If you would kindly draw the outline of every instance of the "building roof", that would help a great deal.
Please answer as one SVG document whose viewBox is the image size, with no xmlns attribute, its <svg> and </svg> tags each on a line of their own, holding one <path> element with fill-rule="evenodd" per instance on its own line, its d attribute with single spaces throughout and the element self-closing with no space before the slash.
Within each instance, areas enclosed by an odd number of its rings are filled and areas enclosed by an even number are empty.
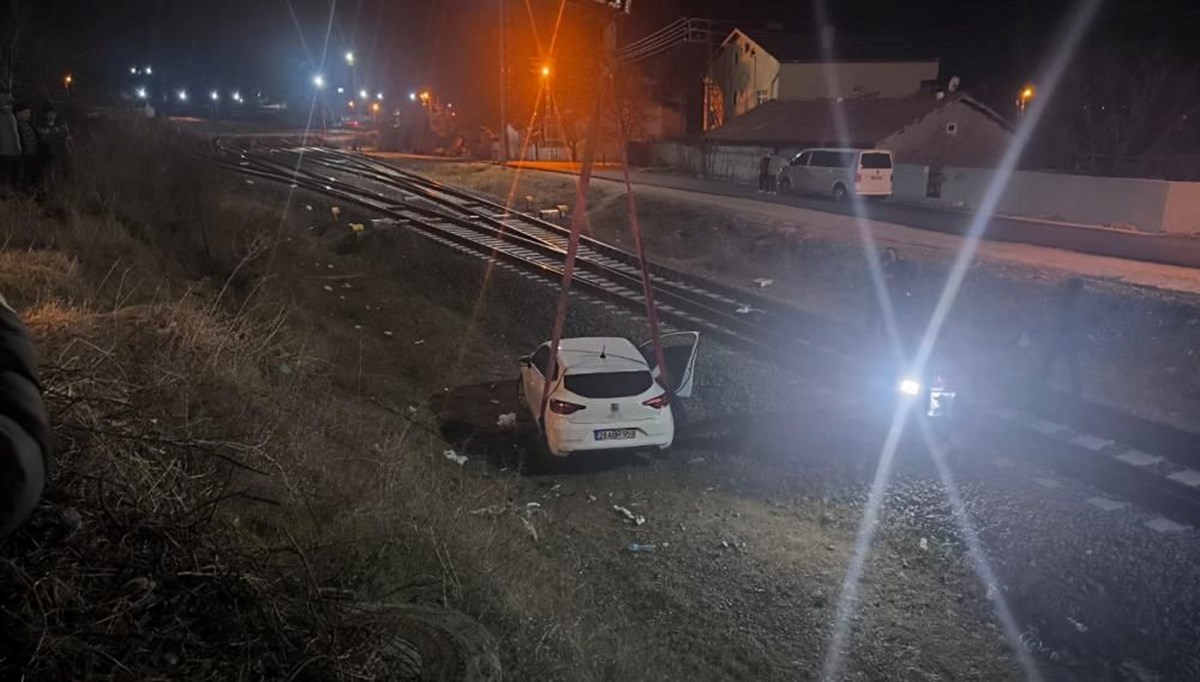
<svg viewBox="0 0 1200 682">
<path fill-rule="evenodd" d="M 938 108 L 950 102 L 962 102 L 1004 127 L 1009 128 L 1008 122 L 985 106 L 962 94 L 947 96 L 939 100 L 932 92 L 901 98 L 880 98 L 868 97 L 847 99 L 840 102 L 828 99 L 796 101 L 771 100 L 731 120 L 724 125 L 705 134 L 708 140 L 718 142 L 781 145 L 872 147 L 891 134 L 923 118 Z M 837 111 L 844 117 L 849 139 L 840 140 L 835 117 Z"/>
<path fill-rule="evenodd" d="M 783 63 L 825 62 L 818 38 L 814 33 L 805 34 L 774 29 L 738 29 L 733 30 L 726 39 L 726 43 L 740 33 L 756 43 L 777 60 Z M 880 61 L 885 62 L 937 62 L 940 60 L 919 52 L 920 47 L 909 41 L 898 40 L 894 41 L 862 40 L 847 38 L 834 38 L 834 62 Z"/>
</svg>

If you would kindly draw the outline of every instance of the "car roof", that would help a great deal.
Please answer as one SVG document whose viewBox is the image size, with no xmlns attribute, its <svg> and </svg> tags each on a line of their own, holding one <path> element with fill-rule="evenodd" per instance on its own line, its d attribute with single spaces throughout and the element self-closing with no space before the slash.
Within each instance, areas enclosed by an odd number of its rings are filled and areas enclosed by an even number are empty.
<svg viewBox="0 0 1200 682">
<path fill-rule="evenodd" d="M 818 148 L 804 148 L 798 153 L 822 151 L 827 152 L 839 152 L 882 153 L 891 154 L 892 152 L 886 149 L 873 149 L 851 148 L 838 148 L 820 147 Z"/>
<path fill-rule="evenodd" d="M 613 372 L 648 371 L 649 367 L 639 350 L 627 339 L 620 337 L 579 337 L 560 339 L 559 354 L 567 374 L 585 374 Z"/>
</svg>

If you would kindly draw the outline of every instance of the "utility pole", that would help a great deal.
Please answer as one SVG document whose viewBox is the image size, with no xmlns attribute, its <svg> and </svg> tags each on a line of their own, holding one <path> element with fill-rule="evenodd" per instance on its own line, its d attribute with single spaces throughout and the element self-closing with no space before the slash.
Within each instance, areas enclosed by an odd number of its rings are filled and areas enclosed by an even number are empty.
<svg viewBox="0 0 1200 682">
<path fill-rule="evenodd" d="M 509 158 L 506 110 L 507 76 L 507 44 L 506 37 L 507 29 L 505 0 L 498 0 L 499 12 L 499 65 L 500 71 L 499 90 L 500 104 L 499 108 L 500 114 L 500 123 L 498 145 L 498 155 L 501 165 L 506 164 Z"/>
</svg>

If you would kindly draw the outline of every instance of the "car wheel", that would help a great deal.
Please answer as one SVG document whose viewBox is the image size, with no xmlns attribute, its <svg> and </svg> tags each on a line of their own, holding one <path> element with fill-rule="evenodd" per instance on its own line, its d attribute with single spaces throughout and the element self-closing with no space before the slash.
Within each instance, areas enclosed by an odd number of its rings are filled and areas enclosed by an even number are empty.
<svg viewBox="0 0 1200 682">
<path fill-rule="evenodd" d="M 791 193 L 792 187 L 790 177 L 784 176 L 779 179 L 778 184 L 780 194 L 781 193 Z"/>
<path fill-rule="evenodd" d="M 838 183 L 833 187 L 833 197 L 835 201 L 841 203 L 847 201 L 849 194 L 845 185 Z"/>
</svg>

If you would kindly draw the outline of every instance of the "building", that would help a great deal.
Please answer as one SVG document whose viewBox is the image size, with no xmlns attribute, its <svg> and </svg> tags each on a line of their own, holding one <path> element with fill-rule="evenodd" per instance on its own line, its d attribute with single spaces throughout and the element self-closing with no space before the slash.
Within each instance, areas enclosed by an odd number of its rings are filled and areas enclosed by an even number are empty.
<svg viewBox="0 0 1200 682">
<path fill-rule="evenodd" d="M 699 143 L 680 140 L 656 145 L 655 156 L 657 162 L 695 175 L 751 183 L 757 175 L 759 158 L 767 154 L 781 161 L 808 147 L 881 148 L 891 150 L 898 166 L 921 167 L 936 186 L 943 167 L 994 167 L 1011 144 L 1012 126 L 987 106 L 962 93 L 920 93 L 898 98 L 865 97 L 840 100 L 769 101 L 703 135 Z"/>
<path fill-rule="evenodd" d="M 705 130 L 713 129 L 769 101 L 800 101 L 826 99 L 867 97 L 900 98 L 931 89 L 938 79 L 940 60 L 929 58 L 896 58 L 861 50 L 851 52 L 837 51 L 833 59 L 826 62 L 815 37 L 767 30 L 755 31 L 735 29 L 723 42 L 708 69 L 704 85 Z"/>
</svg>

